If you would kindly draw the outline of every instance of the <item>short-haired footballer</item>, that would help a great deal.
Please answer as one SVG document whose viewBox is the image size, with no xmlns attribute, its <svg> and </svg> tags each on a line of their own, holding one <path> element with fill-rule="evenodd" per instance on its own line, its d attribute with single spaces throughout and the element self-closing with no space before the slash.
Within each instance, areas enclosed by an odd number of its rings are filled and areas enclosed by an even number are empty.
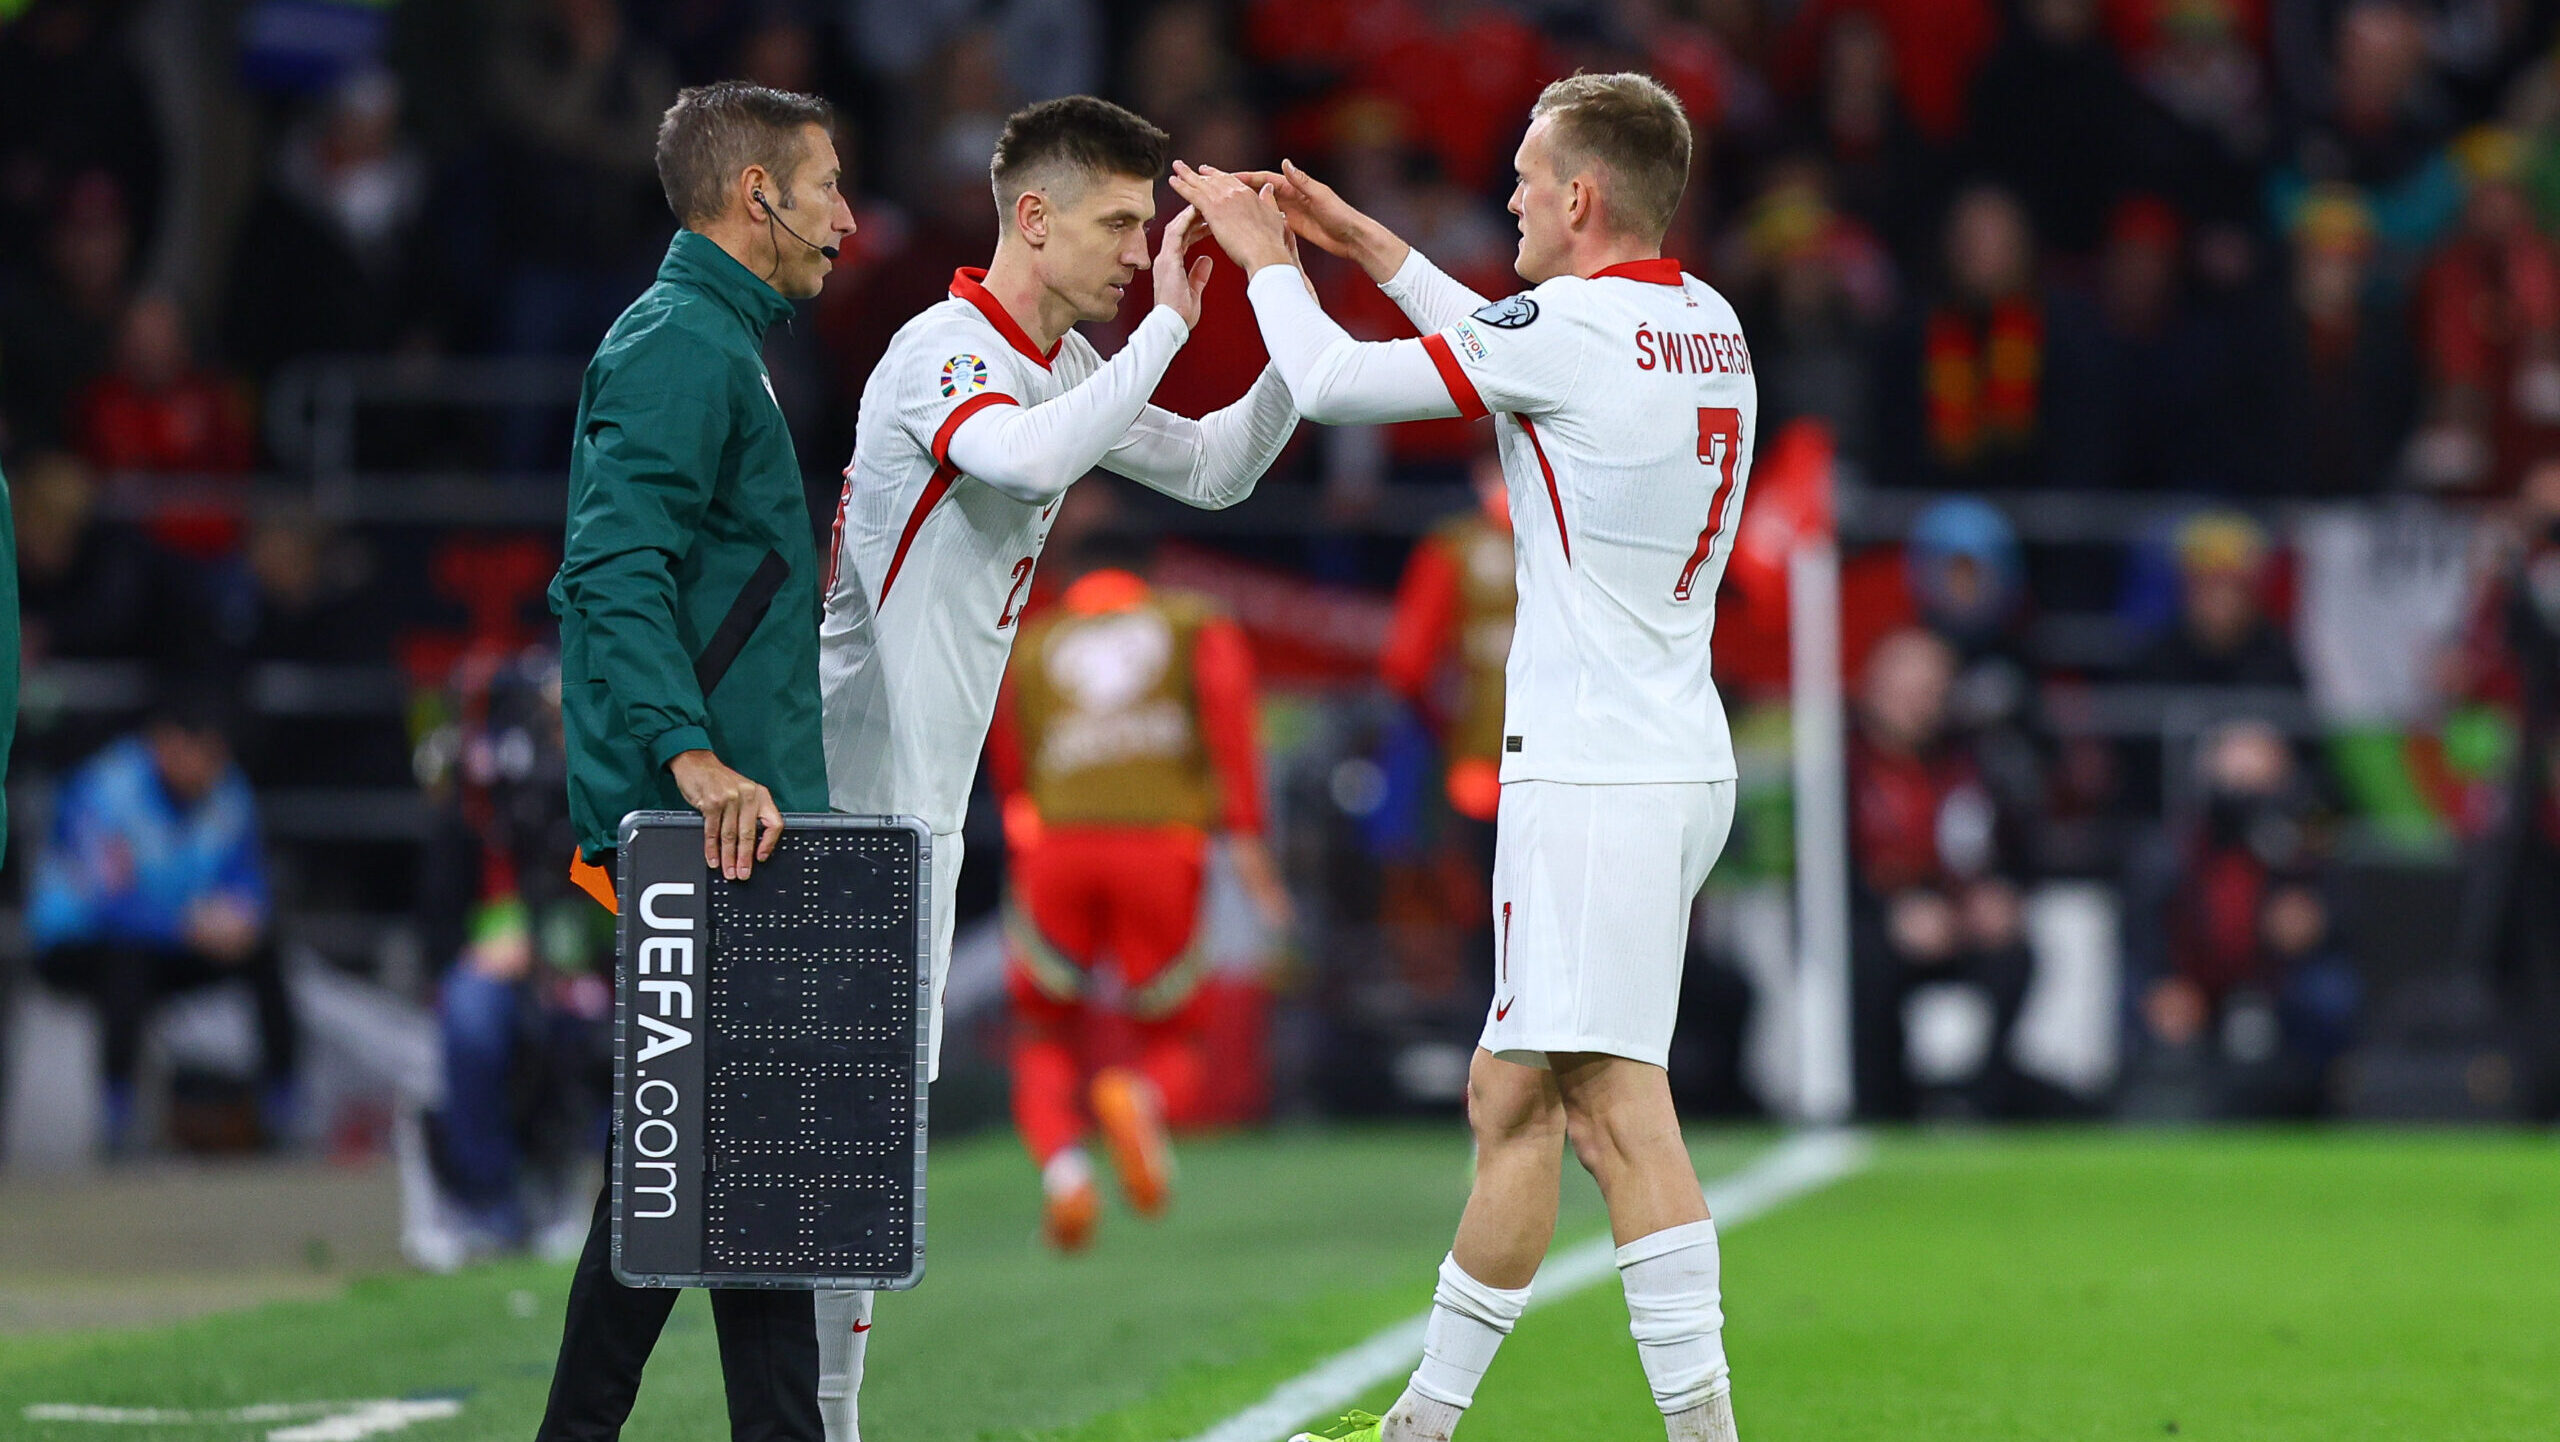
<svg viewBox="0 0 2560 1442">
<path fill-rule="evenodd" d="M 1736 763 L 1709 662 L 1716 587 L 1732 549 L 1756 426 L 1756 383 L 1732 306 L 1660 251 L 1687 179 L 1693 137 L 1677 101 L 1648 76 L 1574 75 L 1542 93 L 1516 157 L 1517 271 L 1533 289 L 1487 304 L 1296 167 L 1239 175 L 1177 167 L 1174 185 L 1252 278 L 1248 290 L 1270 352 L 1307 417 L 1333 424 L 1495 414 L 1513 527 L 1519 606 L 1507 665 L 1493 894 L 1496 988 L 1469 1081 L 1477 1176 L 1434 1299 L 1421 1366 L 1384 1420 L 1357 1414 L 1332 1435 L 1364 1442 L 1445 1442 L 1522 1307 L 1555 1228 L 1566 1137 L 1604 1192 L 1638 1351 L 1672 1442 L 1732 1442 L 1730 1383 L 1723 1344 L 1718 1242 L 1674 1113 L 1665 1073 L 1692 902 L 1723 846 L 1734 815 Z M 1362 265 L 1424 333 L 1418 340 L 1357 344 L 1302 291 L 1287 245 L 1291 231 Z"/>
<path fill-rule="evenodd" d="M 830 805 L 842 813 L 919 816 L 932 830 L 931 1050 L 938 1070 L 943 985 L 949 963 L 963 816 L 1024 602 L 1061 496 L 1097 465 L 1199 507 L 1224 508 L 1245 498 L 1287 442 L 1299 419 L 1283 381 L 1268 368 L 1240 400 L 1195 422 L 1148 403 L 1198 318 L 1210 260 L 1185 258 L 1197 221 L 1187 210 L 1167 225 L 1152 261 L 1154 307 L 1108 363 L 1072 327 L 1112 319 L 1148 255 L 1146 234 L 1168 158 L 1166 134 L 1127 109 L 1078 95 L 1033 105 L 1008 119 L 990 166 L 1001 231 L 991 265 L 957 272 L 948 297 L 902 327 L 865 385 L 830 558 L 820 648 Z M 820 1291 L 821 1401 L 830 1442 L 857 1442 L 859 1385 L 870 1324 L 871 1292 Z M 1161 1117 L 1141 1108 L 1130 1125 L 1160 1130 Z M 1163 1155 L 1161 1146 L 1136 1145 L 1130 1156 Z"/>
</svg>

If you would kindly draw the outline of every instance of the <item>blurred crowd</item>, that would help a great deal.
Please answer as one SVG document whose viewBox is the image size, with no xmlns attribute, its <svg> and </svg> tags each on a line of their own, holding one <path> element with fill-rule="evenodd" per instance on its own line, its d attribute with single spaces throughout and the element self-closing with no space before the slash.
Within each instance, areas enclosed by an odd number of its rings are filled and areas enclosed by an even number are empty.
<svg viewBox="0 0 2560 1442">
<path fill-rule="evenodd" d="M 2560 1036 L 2560 766 L 2550 748 L 2560 661 L 2560 6 L 2537 0 L 374 0 L 370 0 L 0 0 L 0 449 L 18 518 L 29 662 L 139 662 L 181 697 L 273 665 L 399 667 L 413 694 L 364 739 L 227 712 L 225 748 L 257 787 L 425 783 L 448 851 L 425 882 L 433 969 L 460 967 L 461 1015 L 493 1036 L 519 1024 L 473 978 L 514 984 L 578 950 L 512 879 L 526 830 L 499 828 L 465 773 L 500 753 L 463 722 L 545 631 L 538 599 L 556 537 L 453 518 L 365 528 L 286 501 L 310 465 L 275 402 L 339 360 L 581 359 L 652 272 L 672 227 L 651 164 L 655 122 L 679 85 L 734 75 L 831 99 L 859 225 L 822 300 L 772 337 L 772 381 L 794 428 L 815 514 L 830 512 L 861 388 L 894 330 L 991 249 L 986 157 L 1012 108 L 1076 90 L 1112 95 L 1171 131 L 1177 156 L 1229 167 L 1292 156 L 1486 294 L 1511 290 L 1510 155 L 1538 89 L 1572 70 L 1647 69 L 1680 96 L 1704 142 L 1668 249 L 1738 303 L 1759 364 L 1763 449 L 1798 422 L 1826 436 L 1856 538 L 1846 571 L 1859 1107 L 1874 1116 L 2051 1109 L 2003 1060 L 2030 981 L 2027 893 L 2054 878 L 2100 878 L 2123 897 L 2128 1068 L 2191 1112 L 2315 1112 L 2337 1100 L 2331 1064 L 2389 1011 L 2353 967 L 2355 837 L 2478 861 L 2448 944 L 2492 978 L 2489 1011 Z M 1486 437 L 1458 421 L 1310 434 L 1275 473 L 1354 538 L 1274 536 L 1253 557 L 1299 579 L 1385 592 L 1409 544 L 1373 519 L 1399 486 L 1462 497 Z M 526 414 L 384 428 L 358 458 L 368 498 L 426 472 L 557 485 L 566 435 Z M 1161 402 L 1196 415 L 1239 394 L 1264 361 L 1238 271 L 1224 265 Z M 1910 993 L 1955 978 L 1987 998 L 1992 1060 L 1934 1096 L 1904 1057 Z M 1730 698 L 1744 711 L 1784 691 L 1769 603 L 1729 594 Z M 2116 535 L 2020 533 L 2011 502 L 2033 496 L 2162 498 Z M 1363 336 L 1406 334 L 1401 315 L 1355 272 L 1318 260 L 1326 304 Z M 36 726 L 33 764 L 69 775 L 107 735 Z M 2547 1042 L 2524 1047 L 2507 1095 L 2560 1106 Z M 2142 688 L 2177 724 L 2105 725 L 2106 688 Z M 1386 680 L 1440 733 L 1423 662 L 1391 653 Z M 176 704 L 117 765 L 215 722 Z M 1917 519 L 1858 530 L 1860 497 L 1881 494 Z M 1777 855 L 1746 816 L 1736 866 Z M 1482 784 L 1451 775 L 1449 807 L 1471 817 Z M 456 1176 L 504 1168 L 462 1139 Z M 2297 517 L 2329 501 L 2361 507 L 2317 527 Z"/>
</svg>

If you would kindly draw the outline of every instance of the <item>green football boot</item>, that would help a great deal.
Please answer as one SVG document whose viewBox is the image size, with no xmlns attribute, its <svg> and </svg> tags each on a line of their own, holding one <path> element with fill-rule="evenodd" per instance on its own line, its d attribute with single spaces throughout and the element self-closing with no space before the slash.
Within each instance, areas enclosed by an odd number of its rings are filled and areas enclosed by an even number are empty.
<svg viewBox="0 0 2560 1442">
<path fill-rule="evenodd" d="M 1297 1433 L 1290 1442 L 1380 1442 L 1382 1423 L 1380 1417 L 1354 1409 L 1324 1430 Z"/>
</svg>

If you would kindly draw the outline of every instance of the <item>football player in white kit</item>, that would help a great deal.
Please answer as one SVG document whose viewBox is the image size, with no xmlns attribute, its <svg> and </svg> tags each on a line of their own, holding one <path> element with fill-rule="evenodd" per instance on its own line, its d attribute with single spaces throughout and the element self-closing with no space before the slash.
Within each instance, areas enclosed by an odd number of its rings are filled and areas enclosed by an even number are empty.
<svg viewBox="0 0 2560 1442">
<path fill-rule="evenodd" d="M 990 166 L 1001 231 L 990 267 L 957 272 L 948 297 L 902 327 L 865 385 L 831 553 L 819 649 L 830 804 L 842 813 L 920 816 L 932 831 L 931 1047 L 937 1071 L 964 813 L 1023 604 L 1060 497 L 1096 465 L 1198 506 L 1224 508 L 1248 496 L 1298 421 L 1284 382 L 1268 368 L 1239 401 L 1195 422 L 1147 403 L 1196 321 L 1211 261 L 1184 254 L 1198 227 L 1188 210 L 1167 225 L 1152 266 L 1154 307 L 1107 364 L 1074 325 L 1113 319 L 1129 284 L 1149 261 L 1146 233 L 1168 157 L 1166 133 L 1117 105 L 1080 95 L 1036 104 L 1009 118 Z M 821 1348 L 820 1400 L 829 1442 L 855 1442 L 872 1293 L 822 1290 L 816 1298 Z"/>
<path fill-rule="evenodd" d="M 1297 168 L 1235 175 L 1177 167 L 1174 185 L 1252 278 L 1248 288 L 1270 351 L 1305 416 L 1333 424 L 1496 414 L 1515 536 L 1519 614 L 1509 657 L 1493 900 L 1498 984 L 1469 1082 L 1478 1174 L 1437 1288 L 1421 1365 L 1384 1420 L 1354 1414 L 1332 1435 L 1378 1442 L 1448 1439 L 1522 1308 L 1556 1225 L 1562 1148 L 1568 1138 L 1608 1201 L 1634 1337 L 1672 1442 L 1733 1438 L 1715 1231 L 1680 1133 L 1665 1074 L 1691 903 L 1727 838 L 1736 776 L 1725 716 L 1709 675 L 1714 598 L 1740 515 L 1756 421 L 1756 384 L 1733 308 L 1660 250 L 1687 176 L 1692 136 L 1676 100 L 1648 76 L 1576 75 L 1545 90 L 1517 156 L 1518 271 L 1532 290 L 1488 304 Z M 1362 265 L 1424 333 L 1420 340 L 1357 344 L 1312 302 L 1291 267 L 1289 231 Z"/>
</svg>

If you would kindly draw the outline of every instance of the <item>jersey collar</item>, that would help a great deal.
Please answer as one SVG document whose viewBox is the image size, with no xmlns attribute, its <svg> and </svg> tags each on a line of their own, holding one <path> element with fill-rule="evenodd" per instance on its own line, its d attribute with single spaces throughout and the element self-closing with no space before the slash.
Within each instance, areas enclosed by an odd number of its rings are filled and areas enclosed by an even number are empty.
<svg viewBox="0 0 2560 1442">
<path fill-rule="evenodd" d="M 948 294 L 970 303 L 980 311 L 1001 336 L 1021 354 L 1047 370 L 1062 344 L 1052 344 L 1045 353 L 1035 346 L 1028 335 L 983 283 L 987 271 L 982 268 L 961 268 L 956 270 Z"/>
<path fill-rule="evenodd" d="M 1588 279 L 1623 278 L 1645 283 L 1675 286 L 1682 285 L 1682 267 L 1678 260 L 1666 257 L 1617 263 L 1596 272 Z"/>
</svg>

